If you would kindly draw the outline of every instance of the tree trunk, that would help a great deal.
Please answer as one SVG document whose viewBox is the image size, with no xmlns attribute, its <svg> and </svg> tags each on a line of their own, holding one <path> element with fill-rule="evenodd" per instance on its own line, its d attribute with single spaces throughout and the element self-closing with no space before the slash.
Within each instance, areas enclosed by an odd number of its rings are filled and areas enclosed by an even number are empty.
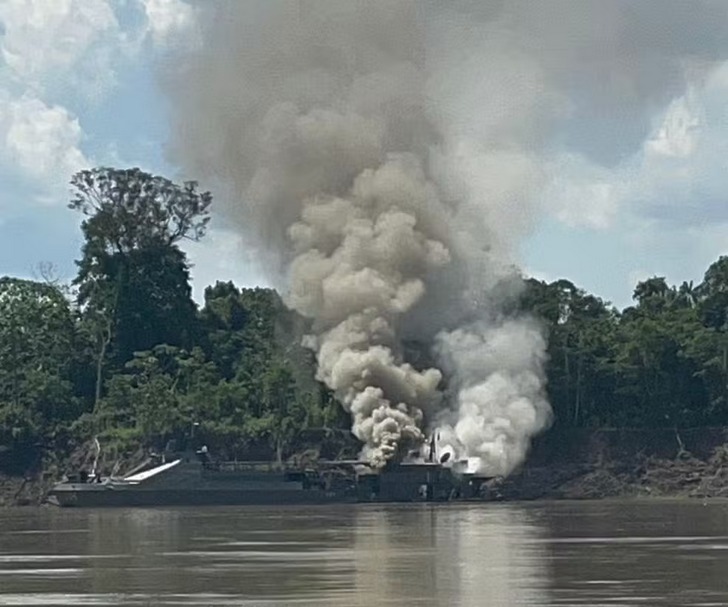
<svg viewBox="0 0 728 607">
<path fill-rule="evenodd" d="M 566 379 L 565 394 L 565 405 L 567 408 L 571 401 L 571 376 L 569 356 L 569 350 L 568 352 L 569 345 L 568 332 L 565 336 L 564 345 L 565 378 Z M 565 415 L 569 413 L 565 411 Z"/>
<path fill-rule="evenodd" d="M 728 403 L 728 343 L 726 343 L 726 338 L 724 335 L 723 346 L 722 359 L 723 381 L 723 398 L 724 408 Z"/>
<path fill-rule="evenodd" d="M 282 464 L 283 458 L 283 443 L 282 438 L 278 438 L 276 442 L 276 460 L 278 464 Z"/>
<path fill-rule="evenodd" d="M 582 382 L 583 354 L 582 350 L 583 344 L 582 338 L 580 333 L 578 340 L 578 344 L 579 350 L 577 362 L 577 369 L 576 390 L 574 412 L 574 418 L 573 422 L 575 427 L 579 427 L 579 418 L 581 410 Z"/>
<path fill-rule="evenodd" d="M 17 411 L 20 404 L 19 398 L 20 388 L 20 380 L 19 376 L 20 362 L 18 358 L 18 349 L 16 335 L 15 331 L 13 331 L 12 336 L 13 341 L 12 344 L 12 367 L 13 403 Z"/>
<path fill-rule="evenodd" d="M 105 326 L 99 330 L 100 349 L 97 361 L 94 411 L 97 411 L 103 390 L 103 367 L 108 347 L 111 341 L 114 327 L 116 323 L 116 317 L 121 293 L 121 289 L 123 278 L 123 267 L 118 271 L 116 289 L 111 310 L 107 310 L 108 317 L 104 319 L 105 321 Z"/>
<path fill-rule="evenodd" d="M 111 330 L 100 332 L 99 339 L 100 345 L 96 367 L 96 380 L 95 391 L 94 412 L 97 412 L 102 395 L 103 379 L 103 369 L 107 348 L 110 342 Z"/>
</svg>

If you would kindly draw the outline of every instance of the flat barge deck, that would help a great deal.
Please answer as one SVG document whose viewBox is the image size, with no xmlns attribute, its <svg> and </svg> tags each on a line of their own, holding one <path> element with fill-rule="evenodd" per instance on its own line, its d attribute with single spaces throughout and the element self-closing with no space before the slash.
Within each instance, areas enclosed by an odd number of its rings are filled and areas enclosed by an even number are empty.
<svg viewBox="0 0 728 607">
<path fill-rule="evenodd" d="M 438 501 L 460 500 L 475 497 L 484 479 L 479 479 L 458 470 L 457 466 L 446 466 L 434 462 L 396 463 L 379 470 L 372 469 L 364 462 L 355 460 L 321 461 L 309 466 L 289 466 L 266 462 L 214 462 L 199 454 L 181 455 L 145 467 L 125 476 L 105 477 L 80 473 L 66 478 L 49 492 L 49 502 L 62 507 L 122 507 L 228 505 L 258 505 Z"/>
</svg>

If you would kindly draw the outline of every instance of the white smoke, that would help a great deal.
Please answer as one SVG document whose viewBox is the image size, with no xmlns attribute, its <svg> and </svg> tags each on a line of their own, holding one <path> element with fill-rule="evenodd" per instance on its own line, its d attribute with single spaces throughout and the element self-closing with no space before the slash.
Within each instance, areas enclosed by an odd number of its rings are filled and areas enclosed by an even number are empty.
<svg viewBox="0 0 728 607">
<path fill-rule="evenodd" d="M 548 425 L 551 412 L 544 393 L 545 342 L 537 325 L 507 312 L 521 282 L 512 265 L 520 242 L 537 217 L 537 193 L 547 181 L 553 152 L 560 145 L 609 164 L 639 142 L 653 108 L 670 100 L 690 76 L 700 75 L 724 39 L 712 32 L 698 49 L 687 37 L 726 12 L 720 5 L 707 2 L 685 11 L 671 0 L 681 23 L 660 2 L 656 16 L 641 3 L 582 0 L 567 2 L 490 1 L 445 3 L 428 0 L 290 0 L 246 2 L 221 0 L 201 5 L 203 43 L 166 76 L 174 117 L 172 156 L 188 173 L 217 184 L 219 211 L 258 249 L 263 267 L 286 295 L 287 304 L 312 321 L 307 343 L 317 354 L 319 379 L 332 388 L 353 419 L 353 432 L 364 442 L 367 456 L 377 466 L 423 441 L 423 432 L 439 425 L 442 447 L 485 473 L 508 474 L 524 460 L 532 437 Z M 414 340 L 432 346 L 437 368 L 417 369 L 405 361 L 403 343 Z M 625 132 L 614 131 L 599 117 L 613 103 Z M 588 131 L 568 130 L 569 121 L 589 125 Z"/>
<path fill-rule="evenodd" d="M 506 475 L 521 463 L 528 446 L 528 439 L 548 425 L 550 410 L 543 393 L 544 380 L 545 344 L 538 326 L 524 319 L 512 319 L 495 324 L 479 322 L 438 335 L 438 345 L 444 372 L 453 379 L 451 387 L 457 415 L 450 415 L 452 426 L 445 417 L 440 433 L 440 451 L 447 447 L 470 458 L 469 467 L 489 475 Z"/>
</svg>

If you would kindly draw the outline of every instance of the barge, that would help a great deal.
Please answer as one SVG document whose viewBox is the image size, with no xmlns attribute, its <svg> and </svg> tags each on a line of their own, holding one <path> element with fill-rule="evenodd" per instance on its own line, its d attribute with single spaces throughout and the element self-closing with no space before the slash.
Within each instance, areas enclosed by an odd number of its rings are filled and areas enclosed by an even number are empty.
<svg viewBox="0 0 728 607">
<path fill-rule="evenodd" d="M 446 466 L 434 461 L 394 462 L 382 469 L 374 469 L 365 462 L 356 460 L 319 461 L 310 465 L 290 465 L 267 462 L 214 462 L 209 457 L 205 448 L 195 452 L 158 457 L 126 475 L 103 477 L 93 472 L 70 475 L 50 490 L 48 502 L 63 507 L 106 507 L 315 504 L 336 503 L 440 501 L 469 499 L 477 496 L 481 485 L 486 479 L 476 477 L 455 465 Z"/>
</svg>

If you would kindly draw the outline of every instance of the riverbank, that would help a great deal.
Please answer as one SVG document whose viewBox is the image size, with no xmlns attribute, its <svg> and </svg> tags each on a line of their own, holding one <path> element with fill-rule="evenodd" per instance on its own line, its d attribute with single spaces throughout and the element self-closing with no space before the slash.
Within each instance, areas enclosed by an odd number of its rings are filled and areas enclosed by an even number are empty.
<svg viewBox="0 0 728 607">
<path fill-rule="evenodd" d="M 483 498 L 511 500 L 556 499 L 597 499 L 623 497 L 693 497 L 697 498 L 728 497 L 728 428 L 697 428 L 680 431 L 670 429 L 648 430 L 606 430 L 592 431 L 574 430 L 546 435 L 535 442 L 531 455 L 523 468 L 506 479 L 489 483 Z"/>
<path fill-rule="evenodd" d="M 70 455 L 60 456 L 54 454 L 50 455 L 33 471 L 28 471 L 25 475 L 16 476 L 0 473 L 0 507 L 29 506 L 38 506 L 45 503 L 47 496 L 53 485 L 60 481 L 68 471 L 85 469 L 90 470 L 95 463 L 102 474 L 112 474 L 127 471 L 141 463 L 146 458 L 146 452 L 142 449 L 137 449 L 131 452 L 121 454 L 113 450 L 106 453 L 102 452 L 98 458 L 94 444 L 90 442 L 76 447 Z"/>
<path fill-rule="evenodd" d="M 489 483 L 483 495 L 484 499 L 494 499 L 508 501 L 546 499 L 595 499 L 637 497 L 674 497 L 707 498 L 728 497 L 728 450 L 719 450 L 707 461 L 701 460 L 686 452 L 675 459 L 641 458 L 635 461 L 615 461 L 599 465 L 578 463 L 549 466 L 530 466 L 506 479 Z"/>
<path fill-rule="evenodd" d="M 46 496 L 54 481 L 54 478 L 44 475 L 30 475 L 23 477 L 18 477 L 8 476 L 0 474 L 0 507 L 27 506 L 37 506 L 42 504 L 45 500 Z"/>
<path fill-rule="evenodd" d="M 526 465 L 506 479 L 492 481 L 485 486 L 482 497 L 486 500 L 595 499 L 630 497 L 678 497 L 711 498 L 728 497 L 728 428 L 698 428 L 680 431 L 670 429 L 648 430 L 603 430 L 593 431 L 577 430 L 552 432 L 536 440 Z M 54 463 L 39 473 L 18 477 L 0 476 L 0 507 L 41 505 L 51 487 L 62 475 L 64 467 Z M 67 462 L 72 468 L 89 459 L 88 452 L 80 451 Z M 143 454 L 140 450 L 129 457 L 126 468 L 140 462 Z M 101 469 L 116 467 L 121 463 L 116 456 L 111 460 L 102 463 Z"/>
</svg>

